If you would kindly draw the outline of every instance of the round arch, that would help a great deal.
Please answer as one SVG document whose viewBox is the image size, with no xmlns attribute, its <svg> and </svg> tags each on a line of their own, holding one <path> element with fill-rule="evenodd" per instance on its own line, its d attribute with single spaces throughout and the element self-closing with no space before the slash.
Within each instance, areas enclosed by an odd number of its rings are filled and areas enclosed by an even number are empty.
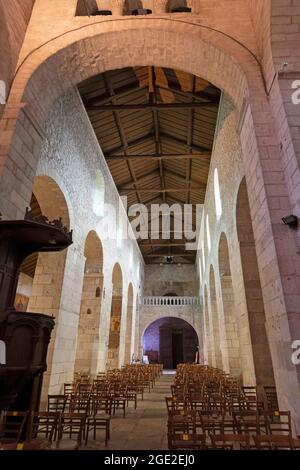
<svg viewBox="0 0 300 470">
<path fill-rule="evenodd" d="M 75 371 L 80 373 L 84 372 L 94 376 L 97 371 L 100 342 L 103 338 L 99 335 L 99 330 L 101 311 L 103 284 L 103 248 L 102 243 L 97 233 L 92 229 L 86 237 L 84 249 L 85 262 L 83 282 L 81 297 L 80 311 L 75 362 Z"/>
<path fill-rule="evenodd" d="M 202 77 L 224 91 L 233 101 L 239 110 L 249 95 L 248 83 L 254 87 L 256 95 L 260 85 L 263 93 L 261 69 L 252 53 L 230 37 L 186 21 L 164 18 L 147 18 L 147 28 L 144 27 L 144 20 L 123 18 L 122 20 L 104 20 L 64 34 L 37 49 L 24 59 L 17 70 L 8 102 L 16 107 L 19 102 L 21 110 L 17 112 L 16 121 L 24 119 L 28 121 L 28 130 L 37 140 L 32 161 L 34 171 L 39 159 L 39 151 L 43 138 L 43 125 L 55 100 L 87 78 L 109 70 L 132 66 L 153 65 L 174 68 Z M 16 210 L 25 212 L 26 200 L 30 198 L 26 190 L 30 185 L 30 180 L 24 175 L 25 184 L 24 193 Z M 14 136 L 18 134 L 19 126 L 6 137 L 7 147 L 3 154 L 10 158 Z M 10 200 L 11 191 L 3 186 L 3 193 Z M 30 109 L 30 116 L 36 116 L 35 125 L 27 115 L 26 108 Z M 0 209 L 5 215 L 5 203 Z M 29 104 L 23 109 L 24 102 Z M 81 57 L 84 49 L 84 61 Z M 36 133 L 36 124 L 40 132 Z M 222 37 L 222 50 L 220 47 Z"/>
<path fill-rule="evenodd" d="M 159 362 L 163 364 L 165 369 L 175 369 L 178 363 L 191 363 L 195 362 L 196 352 L 199 345 L 199 337 L 194 327 L 186 320 L 177 316 L 163 316 L 149 323 L 143 332 L 142 339 L 143 355 L 147 355 L 151 362 Z"/>
</svg>

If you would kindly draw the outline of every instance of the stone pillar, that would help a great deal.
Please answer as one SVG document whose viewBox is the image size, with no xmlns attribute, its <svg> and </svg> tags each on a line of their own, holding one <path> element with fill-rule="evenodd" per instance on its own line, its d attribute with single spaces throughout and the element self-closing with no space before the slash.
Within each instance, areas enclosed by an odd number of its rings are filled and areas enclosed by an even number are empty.
<svg viewBox="0 0 300 470">
<path fill-rule="evenodd" d="M 201 0 L 187 0 L 187 6 L 192 9 L 192 13 L 197 14 L 200 12 L 200 4 Z"/>
<path fill-rule="evenodd" d="M 122 16 L 123 14 L 125 4 L 125 0 L 111 0 L 111 2 L 112 14 L 115 15 Z"/>
<path fill-rule="evenodd" d="M 153 0 L 153 13 L 156 14 L 160 14 L 165 13 L 167 12 L 168 0 Z"/>
<path fill-rule="evenodd" d="M 84 259 L 74 243 L 67 252 L 55 253 L 41 253 L 38 260 L 31 297 L 28 306 L 28 311 L 45 313 L 55 317 L 55 328 L 52 334 L 47 359 L 47 371 L 44 377 L 41 406 L 45 407 L 48 394 L 60 394 L 63 390 L 63 384 L 72 380 L 75 360 L 78 324 L 83 277 Z"/>
<path fill-rule="evenodd" d="M 112 284 L 105 285 L 105 280 L 104 278 L 103 294 L 101 306 L 101 310 L 99 328 L 99 344 L 97 366 L 97 372 L 102 372 L 106 371 L 107 365 L 107 358 L 109 337 L 110 323 L 111 308 L 112 300 Z"/>
</svg>

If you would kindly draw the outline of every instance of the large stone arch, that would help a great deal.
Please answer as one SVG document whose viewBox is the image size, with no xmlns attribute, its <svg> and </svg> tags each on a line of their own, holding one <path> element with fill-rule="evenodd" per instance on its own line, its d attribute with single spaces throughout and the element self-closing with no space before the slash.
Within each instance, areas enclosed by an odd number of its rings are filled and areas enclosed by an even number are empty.
<svg viewBox="0 0 300 470">
<path fill-rule="evenodd" d="M 190 322 L 183 318 L 180 318 L 177 314 L 170 316 L 168 314 L 161 316 L 155 320 L 149 322 L 145 328 L 141 337 L 143 354 L 147 352 L 147 344 L 151 346 L 151 350 L 154 351 L 153 346 L 153 342 L 151 339 L 154 335 L 154 343 L 158 344 L 158 348 L 155 349 L 159 354 L 159 360 L 164 363 L 161 356 L 161 352 L 159 345 L 160 340 L 164 337 L 160 338 L 160 328 L 165 329 L 164 333 L 168 333 L 168 351 L 164 356 L 169 364 L 166 368 L 174 368 L 170 363 L 171 358 L 170 353 L 172 349 L 172 336 L 169 331 L 172 326 L 176 328 L 183 328 L 183 362 L 194 362 L 196 356 L 197 346 L 199 346 L 200 338 L 195 328 Z M 150 335 L 150 341 L 149 340 L 145 342 L 147 333 Z"/>
<path fill-rule="evenodd" d="M 84 249 L 85 263 L 83 284 L 81 300 L 80 313 L 78 330 L 75 367 L 75 372 L 81 373 L 84 372 L 95 377 L 97 371 L 100 343 L 104 339 L 99 330 L 102 298 L 103 294 L 103 248 L 102 243 L 97 233 L 92 230 L 87 235 Z"/>
<path fill-rule="evenodd" d="M 288 213 L 291 206 L 293 186 L 284 182 L 291 179 L 290 167 L 281 155 L 278 137 L 274 129 L 274 110 L 270 105 L 268 95 L 270 83 L 264 77 L 262 64 L 251 51 L 238 41 L 228 35 L 183 19 L 153 18 L 125 18 L 95 21 L 65 33 L 38 47 L 19 64 L 1 125 L 1 170 L 0 210 L 6 218 L 22 217 L 30 199 L 33 180 L 36 170 L 43 133 L 43 124 L 53 102 L 70 88 L 86 78 L 110 69 L 139 65 L 156 65 L 164 67 L 172 67 L 201 76 L 219 87 L 231 98 L 239 112 L 238 132 L 241 140 L 250 207 L 256 215 L 253 219 L 253 227 L 262 282 L 263 286 L 276 285 L 276 290 L 264 289 L 263 293 L 267 322 L 274 316 L 285 333 L 285 343 L 271 348 L 275 367 L 281 368 L 282 356 L 287 366 L 281 375 L 283 402 L 291 409 L 299 409 L 299 400 L 286 390 L 284 384 L 293 383 L 299 391 L 299 383 L 296 367 L 290 365 L 290 350 L 287 346 L 293 338 L 299 335 L 299 306 L 295 307 L 294 296 L 289 286 L 300 280 L 296 268 L 287 282 L 278 282 L 280 278 L 285 279 L 287 263 L 296 267 L 299 263 L 296 238 L 293 234 L 282 233 L 277 211 L 271 210 L 277 196 L 273 191 L 274 171 L 281 179 L 281 197 Z M 287 255 L 282 236 L 290 247 Z M 262 229 L 262 220 L 268 229 Z M 18 171 L 12 171 L 15 164 Z M 272 270 L 267 268 L 272 263 Z"/>
</svg>

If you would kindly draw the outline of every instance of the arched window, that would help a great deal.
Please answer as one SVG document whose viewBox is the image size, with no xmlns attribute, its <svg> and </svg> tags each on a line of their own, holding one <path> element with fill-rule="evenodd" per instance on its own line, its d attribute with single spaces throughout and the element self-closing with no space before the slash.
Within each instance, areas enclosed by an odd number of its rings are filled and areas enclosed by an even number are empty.
<svg viewBox="0 0 300 470">
<path fill-rule="evenodd" d="M 206 226 L 207 240 L 207 244 L 208 250 L 210 253 L 211 247 L 211 236 L 210 232 L 209 217 L 207 213 L 206 220 Z"/>
<path fill-rule="evenodd" d="M 95 175 L 94 187 L 93 202 L 93 211 L 96 216 L 101 217 L 104 215 L 104 207 L 105 189 L 105 185 L 103 176 L 100 170 L 96 170 Z"/>
<path fill-rule="evenodd" d="M 214 173 L 214 192 L 215 200 L 216 216 L 218 221 L 221 217 L 222 213 L 222 204 L 221 197 L 219 179 L 218 170 L 219 169 L 215 168 Z"/>
<path fill-rule="evenodd" d="M 97 287 L 96 290 L 96 298 L 100 298 L 101 292 L 101 291 L 100 287 Z"/>
</svg>

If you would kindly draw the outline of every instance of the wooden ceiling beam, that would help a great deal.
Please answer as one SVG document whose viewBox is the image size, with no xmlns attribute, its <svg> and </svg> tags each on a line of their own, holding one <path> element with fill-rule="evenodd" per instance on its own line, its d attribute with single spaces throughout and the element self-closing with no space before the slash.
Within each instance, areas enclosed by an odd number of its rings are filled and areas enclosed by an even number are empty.
<svg viewBox="0 0 300 470">
<path fill-rule="evenodd" d="M 159 253 L 155 254 L 144 254 L 144 258 L 157 258 L 161 257 L 170 256 L 173 258 L 195 258 L 196 254 L 186 253 L 178 254 L 180 253 L 173 254 L 173 253 L 169 255 L 164 253 Z"/>
<path fill-rule="evenodd" d="M 156 87 L 167 91 L 171 91 L 186 97 L 188 96 L 197 99 L 202 99 L 206 100 L 210 102 L 214 102 L 215 104 L 219 104 L 220 98 L 220 96 L 214 95 L 211 94 L 204 91 L 195 92 L 185 91 L 182 90 L 181 86 L 173 82 L 168 81 L 168 86 L 165 86 L 159 83 L 156 83 Z"/>
<path fill-rule="evenodd" d="M 127 141 L 127 146 L 125 147 L 122 145 L 114 148 L 106 152 L 105 153 L 105 157 L 107 158 L 111 156 L 112 155 L 130 150 L 131 148 L 141 144 L 147 141 L 148 140 L 153 139 L 154 135 L 154 131 L 151 131 L 151 132 L 130 142 Z"/>
<path fill-rule="evenodd" d="M 168 154 L 146 155 L 106 155 L 105 158 L 110 161 L 116 161 L 139 160 L 152 160 L 156 161 L 163 160 L 181 160 L 185 159 L 190 160 L 195 159 L 206 158 L 211 159 L 211 152 L 209 151 L 199 153 L 193 154 Z"/>
<path fill-rule="evenodd" d="M 174 144 L 183 146 L 190 149 L 188 150 L 190 150 L 201 153 L 204 152 L 211 152 L 211 150 L 207 148 L 203 147 L 193 144 L 190 146 L 188 146 L 187 142 L 184 140 L 182 140 L 166 133 L 164 132 L 165 133 L 161 133 L 161 138 L 164 140 L 168 141 L 172 144 L 173 143 Z"/>
<path fill-rule="evenodd" d="M 163 110 L 186 109 L 195 109 L 212 107 L 216 108 L 216 102 L 212 101 L 213 102 L 209 102 L 177 103 L 148 103 L 126 104 L 103 104 L 99 105 L 87 106 L 86 107 L 88 111 L 120 111 L 147 110 Z"/>
<path fill-rule="evenodd" d="M 149 189 L 145 188 L 129 186 L 130 187 L 123 187 L 121 191 L 124 192 L 128 193 L 137 192 L 137 191 L 141 193 L 166 193 L 170 192 L 175 193 L 185 193 L 191 191 L 202 191 L 206 189 L 202 186 L 197 187 L 179 188 L 167 188 L 163 189 L 159 188 L 158 189 L 150 188 Z"/>
<path fill-rule="evenodd" d="M 102 105 L 108 102 L 110 102 L 115 98 L 120 98 L 127 95 L 129 93 L 130 93 L 143 89 L 147 88 L 146 87 L 145 85 L 141 86 L 140 82 L 136 81 L 135 82 L 130 84 L 131 85 L 126 85 L 116 88 L 114 88 L 114 95 L 112 96 L 107 92 L 92 98 L 84 98 L 83 96 L 83 101 L 84 105 L 88 108 L 92 106 L 98 105 Z"/>
</svg>

